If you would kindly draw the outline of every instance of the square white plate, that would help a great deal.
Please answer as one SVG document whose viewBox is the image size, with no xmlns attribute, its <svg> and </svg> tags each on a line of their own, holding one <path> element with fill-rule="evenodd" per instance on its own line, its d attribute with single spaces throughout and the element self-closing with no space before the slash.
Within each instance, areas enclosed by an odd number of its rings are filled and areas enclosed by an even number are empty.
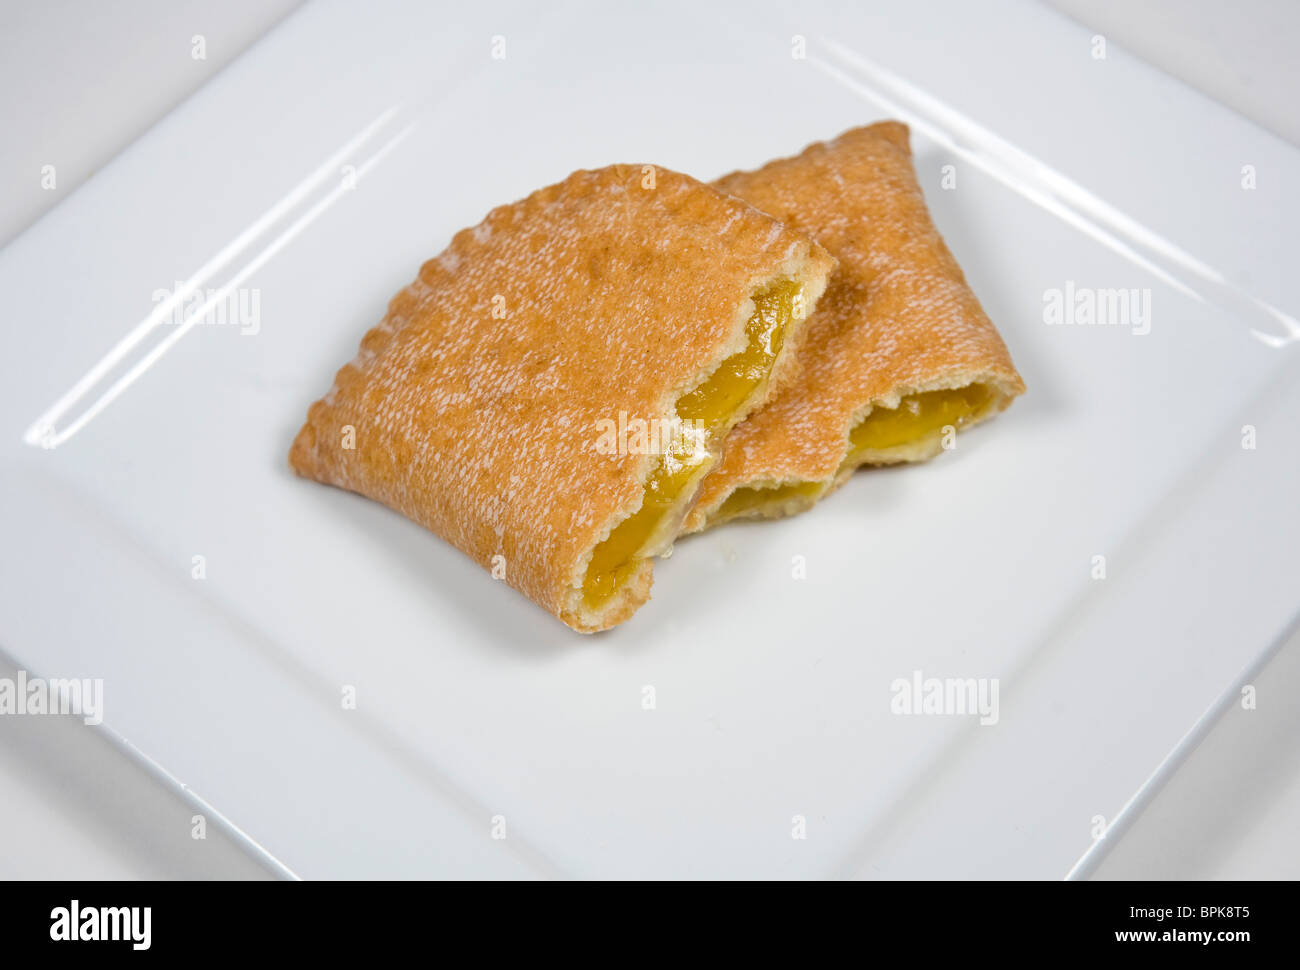
<svg viewBox="0 0 1300 970">
<path fill-rule="evenodd" d="M 313 3 L 282 25 L 0 255 L 0 291 L 6 296 L 0 644 L 35 675 L 104 678 L 106 724 L 300 876 L 1063 876 L 1092 850 L 1098 817 L 1112 823 L 1208 709 L 1226 697 L 1290 622 L 1300 590 L 1295 265 L 1300 153 L 1218 107 L 1033 4 L 877 4 L 865 10 L 747 4 L 735 17 L 690 3 L 624 11 L 586 0 L 552 11 L 533 6 Z M 684 542 L 657 570 L 654 600 L 625 628 L 581 639 L 408 521 L 364 499 L 293 478 L 284 457 L 307 408 L 419 264 L 490 208 L 583 167 L 645 160 L 711 178 L 890 115 L 911 122 L 919 172 L 935 217 L 1030 385 L 1010 411 L 928 466 L 863 473 L 812 513 L 780 523 L 731 527 Z M 925 676 L 999 679 L 999 721 L 892 715 L 891 684 L 920 670 Z M 1046 325 L 1045 296 L 1066 287 L 1150 291 L 1150 328 Z M 178 283 L 258 295 L 259 326 L 159 320 L 153 295 Z"/>
</svg>

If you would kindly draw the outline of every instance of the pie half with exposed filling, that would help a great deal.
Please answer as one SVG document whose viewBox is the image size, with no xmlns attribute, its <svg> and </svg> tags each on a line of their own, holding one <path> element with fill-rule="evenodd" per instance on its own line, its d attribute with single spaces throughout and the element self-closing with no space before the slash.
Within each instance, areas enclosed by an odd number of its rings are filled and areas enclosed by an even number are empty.
<svg viewBox="0 0 1300 970">
<path fill-rule="evenodd" d="M 942 451 L 945 439 L 1002 411 L 1025 387 L 1000 336 L 982 308 L 931 219 L 915 173 L 906 125 L 885 122 L 849 131 L 833 141 L 814 144 L 799 155 L 721 178 L 713 184 L 820 241 L 839 261 L 831 281 L 808 324 L 797 376 L 730 434 L 723 459 L 705 481 L 684 528 L 694 532 L 738 517 L 774 517 L 803 511 L 844 482 L 856 467 L 927 460 Z"/>
<path fill-rule="evenodd" d="M 593 633 L 624 621 L 649 598 L 653 557 L 668 550 L 731 429 L 791 378 L 805 320 L 824 290 L 835 261 L 819 244 L 745 203 L 679 173 L 648 166 L 612 166 L 583 172 L 488 214 L 481 224 L 457 234 L 446 251 L 423 265 L 416 281 L 395 296 L 384 319 L 366 334 L 357 357 L 338 371 L 331 391 L 313 405 L 290 451 L 290 465 L 300 475 L 357 492 L 391 507 L 436 533 L 576 630 Z"/>
</svg>

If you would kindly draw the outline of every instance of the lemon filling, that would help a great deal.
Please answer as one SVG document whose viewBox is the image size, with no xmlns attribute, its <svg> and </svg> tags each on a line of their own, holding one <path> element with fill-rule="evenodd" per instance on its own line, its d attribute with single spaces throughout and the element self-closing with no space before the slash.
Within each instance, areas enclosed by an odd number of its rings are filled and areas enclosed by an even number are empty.
<svg viewBox="0 0 1300 970">
<path fill-rule="evenodd" d="M 746 325 L 746 348 L 726 358 L 703 383 L 677 400 L 675 407 L 678 418 L 704 429 L 704 434 L 675 436 L 648 476 L 641 508 L 612 529 L 608 537 L 595 548 L 581 587 L 587 608 L 598 608 L 609 599 L 645 557 L 644 549 L 659 539 L 659 528 L 678 501 L 707 471 L 711 462 L 708 442 L 727 426 L 731 417 L 752 395 L 766 377 L 779 353 L 803 287 L 791 280 L 778 281 L 752 297 L 756 308 Z"/>
<path fill-rule="evenodd" d="M 922 392 L 904 397 L 897 408 L 876 407 L 851 430 L 849 438 L 850 449 L 846 460 L 853 461 L 867 452 L 878 452 L 913 444 L 941 433 L 946 425 L 958 429 L 986 409 L 994 395 L 988 386 L 976 383 L 959 388 Z"/>
<path fill-rule="evenodd" d="M 743 514 L 755 509 L 781 503 L 795 498 L 816 496 L 821 484 L 815 482 L 798 482 L 772 487 L 755 487 L 747 486 L 734 489 L 714 514 L 720 518 L 728 518 Z"/>
<path fill-rule="evenodd" d="M 880 452 L 916 443 L 939 433 L 948 425 L 958 428 L 984 412 L 993 400 L 993 392 L 984 384 L 973 384 L 961 388 L 922 392 L 904 397 L 897 408 L 876 407 L 850 431 L 848 453 L 843 463 L 850 466 L 868 452 Z M 744 486 L 734 490 L 712 515 L 715 520 L 730 519 L 760 509 L 773 507 L 795 498 L 815 498 L 823 487 L 821 482 L 795 482 L 773 487 Z"/>
</svg>

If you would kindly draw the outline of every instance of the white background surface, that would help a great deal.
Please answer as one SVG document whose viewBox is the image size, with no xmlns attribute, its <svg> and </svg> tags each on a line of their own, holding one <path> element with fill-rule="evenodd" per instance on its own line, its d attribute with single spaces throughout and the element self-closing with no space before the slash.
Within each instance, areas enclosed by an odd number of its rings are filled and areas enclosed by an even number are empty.
<svg viewBox="0 0 1300 970">
<path fill-rule="evenodd" d="M 134 138 L 278 17 L 291 4 L 137 3 L 117 7 L 110 16 L 87 3 L 5 7 L 0 35 L 0 116 L 8 132 L 0 177 L 0 240 L 8 239 Z M 191 807 L 119 751 L 73 724 L 56 724 L 42 719 L 0 720 L 0 822 L 15 848 L 0 860 L 0 876 L 246 875 L 265 871 L 213 830 L 206 844 L 188 839 Z M 1257 681 L 1262 702 L 1257 712 L 1232 711 L 1133 827 L 1099 870 L 1103 877 L 1300 876 L 1294 819 L 1300 815 L 1300 765 L 1297 761 L 1295 705 L 1282 700 L 1300 695 L 1300 672 L 1294 640 Z M 1291 102 L 1300 74 L 1282 53 L 1300 32 L 1300 15 L 1291 4 L 1245 4 L 1226 12 L 1211 4 L 1089 4 L 1060 4 L 1116 43 L 1132 49 L 1294 142 L 1300 132 Z M 39 170 L 45 163 L 59 166 L 59 188 L 53 193 L 39 189 Z M 190 58 L 191 37 L 199 32 L 207 38 L 208 62 Z"/>
</svg>

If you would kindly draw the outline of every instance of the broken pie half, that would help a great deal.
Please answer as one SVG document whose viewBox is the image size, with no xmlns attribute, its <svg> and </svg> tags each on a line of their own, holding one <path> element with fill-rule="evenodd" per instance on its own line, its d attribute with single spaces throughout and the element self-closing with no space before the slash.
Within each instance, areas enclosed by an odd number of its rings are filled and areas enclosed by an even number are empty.
<svg viewBox="0 0 1300 970">
<path fill-rule="evenodd" d="M 685 525 L 686 531 L 697 531 L 737 517 L 774 517 L 801 512 L 844 482 L 856 467 L 927 460 L 943 449 L 945 434 L 964 430 L 1000 412 L 1025 389 L 1005 346 L 931 220 L 913 165 L 907 126 L 895 121 L 851 130 L 832 141 L 814 144 L 796 157 L 774 161 L 757 170 L 727 175 L 713 184 L 819 240 L 839 261 L 829 287 L 808 323 L 797 376 L 729 435 L 723 459 L 706 480 Z"/>
<path fill-rule="evenodd" d="M 339 370 L 330 391 L 312 406 L 289 454 L 290 466 L 300 475 L 357 492 L 391 507 L 436 533 L 576 630 L 593 633 L 624 621 L 649 597 L 653 557 L 669 549 L 704 477 L 716 465 L 725 435 L 778 387 L 790 381 L 805 318 L 823 292 L 835 261 L 819 244 L 745 203 L 681 174 L 650 166 L 613 166 L 578 173 L 521 201 L 495 209 L 478 225 L 457 234 L 445 252 L 423 265 L 415 282 L 397 294 L 382 321 L 364 336 L 358 356 Z"/>
</svg>

